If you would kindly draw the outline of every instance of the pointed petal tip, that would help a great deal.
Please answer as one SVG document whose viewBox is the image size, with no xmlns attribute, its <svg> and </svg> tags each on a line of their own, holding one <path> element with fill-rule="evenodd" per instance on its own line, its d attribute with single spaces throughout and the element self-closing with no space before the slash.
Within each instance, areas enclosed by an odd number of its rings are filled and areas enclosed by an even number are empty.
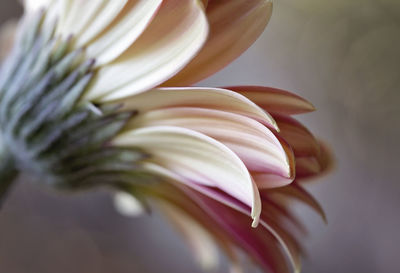
<svg viewBox="0 0 400 273">
<path fill-rule="evenodd" d="M 302 266 L 300 261 L 300 264 L 295 267 L 297 268 L 294 268 L 294 273 L 301 273 L 301 268 Z"/>
<path fill-rule="evenodd" d="M 314 160 L 318 167 L 318 171 L 317 168 L 313 173 L 310 169 L 303 173 L 300 172 L 296 179 L 300 184 L 307 183 L 314 181 L 318 178 L 328 174 L 333 171 L 336 167 L 334 155 L 330 147 L 323 142 L 317 138 L 317 143 L 319 146 L 319 154 L 311 159 Z"/>
<path fill-rule="evenodd" d="M 294 93 L 281 89 L 270 87 L 265 86 L 249 85 L 244 85 L 242 86 L 234 86 L 222 87 L 236 92 L 237 92 L 243 95 L 251 100 L 262 108 L 271 113 L 284 114 L 292 115 L 306 113 L 315 111 L 316 107 L 312 103 L 298 95 Z"/>
<path fill-rule="evenodd" d="M 253 220 L 251 226 L 253 228 L 257 228 L 259 224 L 260 218 L 259 214 L 258 216 L 256 216 L 252 215 Z"/>
<path fill-rule="evenodd" d="M 317 111 L 317 109 L 314 104 L 309 101 L 304 99 L 304 100 L 306 104 L 307 113 L 308 112 L 312 112 Z"/>
<path fill-rule="evenodd" d="M 332 151 L 331 147 L 329 147 L 329 145 L 324 142 L 320 140 L 318 140 L 318 142 L 320 146 L 321 152 L 319 160 L 320 160 L 322 168 L 323 173 L 328 173 L 332 171 L 336 168 L 336 162 L 334 154 Z"/>
</svg>

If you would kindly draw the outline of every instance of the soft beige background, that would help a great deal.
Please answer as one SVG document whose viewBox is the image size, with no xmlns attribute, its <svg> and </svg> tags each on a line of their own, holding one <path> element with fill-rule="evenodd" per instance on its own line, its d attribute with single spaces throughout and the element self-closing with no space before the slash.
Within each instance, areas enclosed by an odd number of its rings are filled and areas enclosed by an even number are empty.
<svg viewBox="0 0 400 273">
<path fill-rule="evenodd" d="M 340 0 L 332 1 L 310 0 L 275 0 L 274 15 L 267 30 L 254 46 L 232 65 L 201 84 L 214 86 L 240 84 L 252 84 L 269 85 L 295 91 L 313 102 L 319 111 L 300 117 L 315 133 L 331 145 L 337 156 L 337 169 L 332 175 L 309 187 L 323 205 L 329 218 L 329 226 L 324 226 L 315 214 L 300 206 L 299 211 L 306 220 L 312 234 L 304 240 L 310 256 L 304 262 L 305 273 L 397 273 L 399 267 L 400 239 L 399 230 L 400 182 L 398 176 L 400 146 L 398 142 L 400 136 L 400 0 Z M 186 248 L 159 216 L 155 215 L 132 220 L 121 217 L 114 212 L 107 193 L 83 194 L 76 196 L 59 195 L 21 182 L 12 194 L 0 216 L 0 273 L 59 273 L 198 272 Z M 17 3 L 13 0 L 0 0 L 0 20 L 18 15 Z"/>
</svg>

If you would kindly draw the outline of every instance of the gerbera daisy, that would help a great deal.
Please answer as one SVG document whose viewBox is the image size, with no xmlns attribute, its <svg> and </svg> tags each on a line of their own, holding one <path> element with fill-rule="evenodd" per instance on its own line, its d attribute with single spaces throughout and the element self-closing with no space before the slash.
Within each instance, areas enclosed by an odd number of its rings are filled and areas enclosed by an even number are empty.
<svg viewBox="0 0 400 273">
<path fill-rule="evenodd" d="M 9 26 L 4 33 L 5 49 L 12 47 L 0 73 L 0 129 L 1 137 L 0 192 L 2 198 L 20 171 L 30 173 L 40 181 L 63 189 L 78 189 L 106 185 L 124 194 L 119 196 L 119 204 L 133 201 L 126 193 L 145 203 L 151 200 L 169 215 L 199 252 L 203 265 L 210 256 L 196 236 L 220 244 L 236 265 L 234 246 L 242 247 L 263 269 L 275 272 L 288 272 L 284 252 L 297 272 L 300 267 L 298 245 L 286 226 L 284 218 L 300 226 L 288 210 L 287 200 L 294 197 L 303 200 L 323 214 L 317 202 L 302 189 L 300 179 L 319 174 L 329 166 L 329 157 L 324 148 L 307 129 L 289 116 L 314 110 L 312 105 L 300 97 L 278 89 L 250 86 L 219 88 L 185 87 L 212 74 L 226 65 L 248 48 L 260 34 L 269 20 L 272 5 L 270 1 L 250 1 L 140 0 L 132 1 L 26 0 L 24 15 L 15 38 Z"/>
</svg>

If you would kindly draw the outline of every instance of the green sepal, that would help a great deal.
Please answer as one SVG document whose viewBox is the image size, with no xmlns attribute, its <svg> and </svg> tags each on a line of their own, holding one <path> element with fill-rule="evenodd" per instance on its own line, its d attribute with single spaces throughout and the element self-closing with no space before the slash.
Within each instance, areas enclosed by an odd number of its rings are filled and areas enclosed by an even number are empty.
<svg viewBox="0 0 400 273">
<path fill-rule="evenodd" d="M 95 105 L 82 99 L 96 71 L 94 68 L 95 60 L 85 58 L 85 48 L 72 49 L 73 36 L 64 39 L 55 36 L 54 27 L 42 26 L 47 14 L 41 10 L 37 15 L 27 18 L 13 51 L 2 68 L 0 75 L 0 130 L 2 143 L 7 146 L 12 159 L 13 169 L 31 173 L 36 176 L 38 181 L 43 181 L 54 186 L 72 189 L 86 188 L 97 185 L 111 185 L 116 187 L 128 183 L 150 183 L 156 180 L 153 175 L 142 170 L 141 161 L 146 160 L 149 155 L 137 148 L 117 148 L 112 146 L 112 139 L 124 128 L 126 124 L 136 113 L 135 111 L 121 112 L 119 105 Z"/>
</svg>

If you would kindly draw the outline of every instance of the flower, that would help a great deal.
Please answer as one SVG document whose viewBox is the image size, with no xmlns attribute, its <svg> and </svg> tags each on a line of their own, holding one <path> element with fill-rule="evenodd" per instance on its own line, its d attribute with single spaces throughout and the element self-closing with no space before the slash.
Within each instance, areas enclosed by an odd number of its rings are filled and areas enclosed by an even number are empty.
<svg viewBox="0 0 400 273">
<path fill-rule="evenodd" d="M 282 90 L 253 86 L 218 88 L 186 87 L 216 72 L 246 50 L 262 32 L 271 15 L 271 2 L 258 0 L 205 1 L 187 0 L 86 1 L 24 0 L 25 13 L 14 43 L 0 74 L 0 131 L 1 135 L 0 196 L 4 195 L 18 172 L 28 172 L 53 186 L 70 189 L 77 189 L 106 185 L 124 193 L 116 200 L 125 213 L 132 212 L 127 204 L 133 207 L 151 200 L 170 216 L 199 253 L 200 261 L 205 266 L 213 265 L 213 256 L 207 251 L 214 241 L 221 245 L 238 268 L 234 245 L 241 247 L 263 268 L 275 272 L 289 271 L 282 249 L 298 272 L 300 248 L 281 218 L 288 219 L 299 228 L 300 224 L 289 210 L 286 200 L 297 197 L 324 215 L 318 204 L 301 186 L 302 180 L 323 173 L 330 165 L 330 157 L 325 147 L 317 141 L 307 129 L 290 116 L 314 110 L 313 106 L 302 98 Z M 15 36 L 9 30 L 4 32 L 7 37 Z M 126 193 L 136 197 L 131 203 Z M 254 229 L 250 228 L 249 215 Z"/>
<path fill-rule="evenodd" d="M 222 89 L 212 88 L 168 88 L 151 90 L 124 100 L 125 107 L 139 110 L 139 115 L 125 126 L 125 131 L 113 140 L 116 145 L 145 147 L 152 155 L 143 165 L 146 170 L 157 173 L 171 184 L 141 185 L 134 190 L 158 201 L 160 209 L 165 211 L 185 235 L 204 266 L 215 266 L 216 260 L 208 254 L 209 245 L 216 243 L 224 248 L 235 266 L 239 268 L 234 246 L 240 246 L 268 272 L 291 272 L 286 263 L 285 253 L 297 273 L 300 269 L 301 248 L 291 233 L 291 225 L 298 230 L 304 232 L 302 225 L 290 211 L 288 201 L 297 199 L 312 207 L 325 220 L 324 212 L 316 200 L 303 189 L 304 181 L 326 172 L 332 165 L 329 151 L 300 123 L 290 116 L 313 111 L 314 107 L 304 99 L 288 92 L 273 88 L 254 86 L 235 86 Z M 254 217 L 253 228 L 260 219 L 261 225 L 251 230 L 246 214 Z"/>
<path fill-rule="evenodd" d="M 73 48 L 85 47 L 86 58 L 96 58 L 96 67 L 100 67 L 98 74 L 85 98 L 96 101 L 104 101 L 138 93 L 159 85 L 170 86 L 186 86 L 205 78 L 230 63 L 251 45 L 262 32 L 270 18 L 272 6 L 271 1 L 259 0 L 246 1 L 242 0 L 206 1 L 189 0 L 179 1 L 175 0 L 129 1 L 78 1 L 24 0 L 25 11 L 28 15 L 35 12 L 44 6 L 48 6 L 49 14 L 44 24 L 53 26 L 56 22 L 55 36 L 65 39 L 73 35 Z M 124 73 L 128 68 L 131 73 Z"/>
</svg>

